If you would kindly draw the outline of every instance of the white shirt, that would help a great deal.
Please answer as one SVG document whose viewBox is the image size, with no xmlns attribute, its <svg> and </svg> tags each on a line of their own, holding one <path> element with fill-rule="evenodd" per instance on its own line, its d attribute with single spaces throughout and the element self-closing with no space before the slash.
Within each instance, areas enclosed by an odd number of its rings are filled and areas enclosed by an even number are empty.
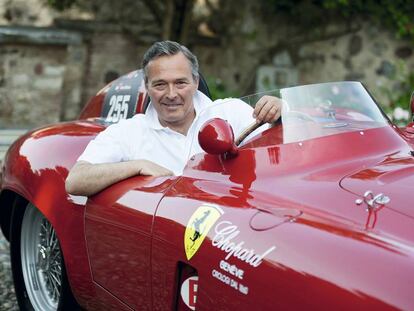
<svg viewBox="0 0 414 311">
<path fill-rule="evenodd" d="M 167 127 L 163 127 L 159 122 L 157 113 L 154 107 L 150 104 L 145 114 L 138 114 L 130 119 L 122 120 L 118 123 L 111 125 L 106 129 L 98 134 L 88 145 L 78 160 L 95 164 L 102 163 L 110 163 L 142 159 L 150 160 L 172 171 L 177 175 L 181 174 L 189 158 L 196 153 L 204 152 L 198 144 L 198 132 L 202 125 L 210 119 L 218 117 L 226 120 L 231 124 L 236 138 L 248 126 L 256 121 L 252 116 L 253 108 L 239 99 L 222 99 L 212 102 L 203 92 L 197 91 L 193 99 L 196 116 L 186 135 L 174 131 Z M 268 127 L 263 126 L 262 130 Z"/>
</svg>

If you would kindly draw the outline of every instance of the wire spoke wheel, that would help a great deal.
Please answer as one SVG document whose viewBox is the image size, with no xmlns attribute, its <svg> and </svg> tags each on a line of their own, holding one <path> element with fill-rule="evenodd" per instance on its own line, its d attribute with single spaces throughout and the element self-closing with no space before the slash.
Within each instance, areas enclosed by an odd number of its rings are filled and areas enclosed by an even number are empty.
<svg viewBox="0 0 414 311">
<path fill-rule="evenodd" d="M 62 256 L 60 246 L 55 231 L 49 222 L 33 205 L 29 204 L 26 209 L 22 221 L 20 245 L 20 249 L 22 270 L 23 277 L 28 297 L 34 309 L 46 311 L 51 310 L 57 310 L 61 293 L 62 285 Z"/>
</svg>

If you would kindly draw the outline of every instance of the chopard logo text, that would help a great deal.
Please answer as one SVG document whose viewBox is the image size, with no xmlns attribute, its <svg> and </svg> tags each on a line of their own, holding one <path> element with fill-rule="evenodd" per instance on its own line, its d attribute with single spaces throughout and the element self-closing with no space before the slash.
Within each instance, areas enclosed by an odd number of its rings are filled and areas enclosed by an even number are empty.
<svg viewBox="0 0 414 311">
<path fill-rule="evenodd" d="M 212 241 L 212 245 L 218 248 L 227 253 L 225 259 L 227 260 L 232 256 L 241 260 L 249 264 L 254 267 L 258 267 L 263 261 L 263 258 L 277 248 L 274 246 L 269 248 L 261 254 L 256 254 L 255 250 L 244 247 L 245 241 L 235 242 L 234 240 L 240 233 L 237 226 L 232 224 L 232 222 L 228 221 L 222 221 L 215 226 L 215 235 Z"/>
</svg>

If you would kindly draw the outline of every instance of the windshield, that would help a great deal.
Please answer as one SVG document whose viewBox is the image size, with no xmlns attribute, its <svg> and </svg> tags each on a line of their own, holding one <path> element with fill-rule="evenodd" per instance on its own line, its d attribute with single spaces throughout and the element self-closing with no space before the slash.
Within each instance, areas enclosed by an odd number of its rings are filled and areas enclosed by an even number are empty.
<svg viewBox="0 0 414 311">
<path fill-rule="evenodd" d="M 283 100 L 283 105 L 281 119 L 281 125 L 283 129 L 283 144 L 289 143 L 346 132 L 361 130 L 386 126 L 387 121 L 374 101 L 362 84 L 358 82 L 334 82 L 330 83 L 315 84 L 286 88 L 280 90 L 251 95 L 241 98 L 245 102 L 254 107 L 258 99 L 265 95 L 277 96 Z"/>
</svg>

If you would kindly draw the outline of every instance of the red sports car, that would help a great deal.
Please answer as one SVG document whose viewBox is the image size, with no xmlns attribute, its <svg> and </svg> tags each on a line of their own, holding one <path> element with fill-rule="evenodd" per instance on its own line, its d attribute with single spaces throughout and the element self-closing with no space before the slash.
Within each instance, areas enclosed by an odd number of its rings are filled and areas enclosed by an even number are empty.
<svg viewBox="0 0 414 311">
<path fill-rule="evenodd" d="M 205 124 L 196 138 L 205 151 L 190 158 L 181 176 L 159 177 L 136 176 L 118 183 L 89 198 L 69 195 L 63 186 L 68 172 L 90 140 L 111 123 L 144 112 L 148 102 L 140 70 L 120 78 L 101 90 L 86 106 L 78 120 L 35 129 L 17 140 L 9 149 L 2 167 L 0 203 L 1 229 L 10 243 L 13 276 L 19 305 L 22 310 L 49 310 L 82 308 L 89 310 L 182 310 L 373 309 L 414 309 L 414 125 L 401 129 L 391 123 L 361 84 L 357 82 L 328 83 L 285 88 L 276 94 L 284 100 L 281 121 L 253 137 L 234 139 L 230 125 L 225 120 L 214 119 Z M 206 83 L 200 83 L 201 90 L 208 94 Z M 252 96 L 245 101 L 255 101 Z"/>
</svg>

